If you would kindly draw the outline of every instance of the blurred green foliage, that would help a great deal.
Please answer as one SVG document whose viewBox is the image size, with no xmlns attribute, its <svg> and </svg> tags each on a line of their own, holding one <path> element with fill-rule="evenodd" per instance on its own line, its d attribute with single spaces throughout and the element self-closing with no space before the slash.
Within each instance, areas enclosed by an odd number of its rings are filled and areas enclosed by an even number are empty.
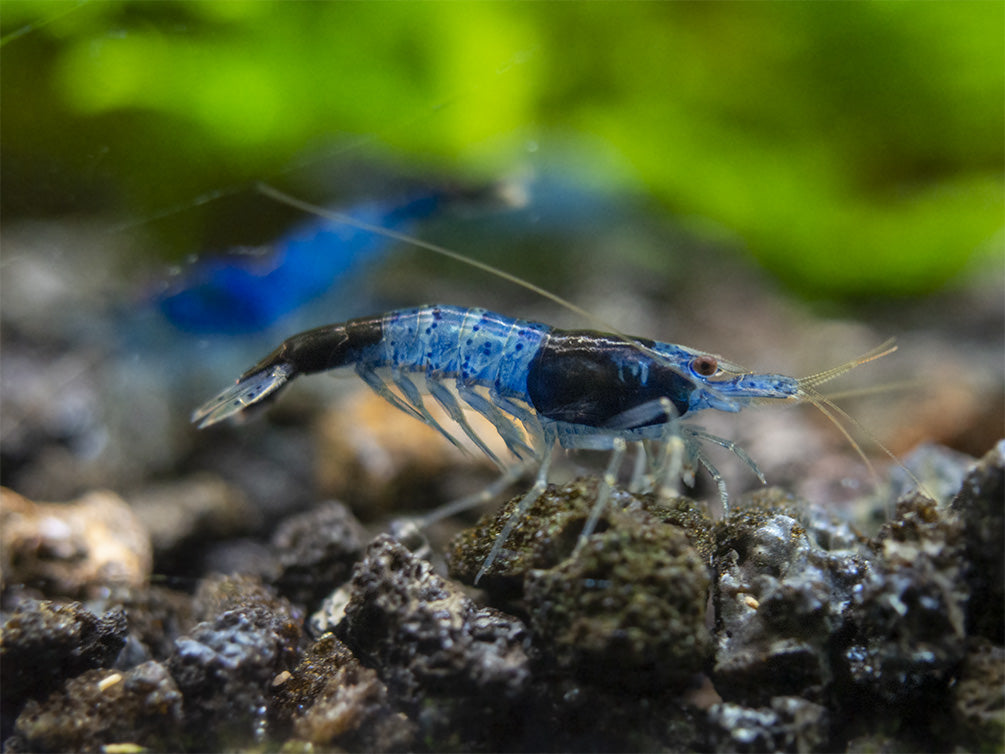
<svg viewBox="0 0 1005 754">
<path fill-rule="evenodd" d="M 112 208 L 138 218 L 214 189 L 275 174 L 295 160 L 333 145 L 345 155 L 376 154 L 407 171 L 494 178 L 552 151 L 568 161 L 570 179 L 647 195 L 675 215 L 728 231 L 762 264 L 805 295 L 850 296 L 920 293 L 938 288 L 981 254 L 1001 255 L 1005 209 L 1005 4 L 997 2 L 915 3 L 564 3 L 90 2 L 3 0 L 2 109 L 3 209 L 7 216 Z"/>
</svg>

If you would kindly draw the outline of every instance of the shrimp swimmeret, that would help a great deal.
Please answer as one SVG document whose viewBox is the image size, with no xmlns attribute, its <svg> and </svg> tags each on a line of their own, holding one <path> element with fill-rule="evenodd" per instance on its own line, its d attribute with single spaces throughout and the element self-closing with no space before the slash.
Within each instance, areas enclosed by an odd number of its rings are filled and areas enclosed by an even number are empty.
<svg viewBox="0 0 1005 754">
<path fill-rule="evenodd" d="M 428 306 L 395 311 L 322 327 L 292 336 L 225 390 L 194 413 L 192 419 L 201 429 L 270 399 L 297 376 L 351 366 L 372 389 L 396 407 L 430 425 L 456 444 L 457 438 L 430 414 L 422 394 L 431 395 L 449 417 L 478 447 L 505 470 L 501 481 L 511 481 L 529 466 L 537 466 L 537 477 L 496 539 L 478 577 L 495 561 L 518 520 L 546 488 L 550 460 L 555 444 L 567 449 L 587 448 L 612 451 L 611 460 L 580 541 L 591 534 L 605 506 L 628 444 L 634 444 L 648 461 L 648 486 L 662 493 L 673 488 L 685 468 L 705 467 L 717 483 L 724 506 L 727 500 L 723 480 L 700 446 L 706 440 L 732 451 L 765 481 L 751 458 L 736 444 L 680 421 L 708 409 L 734 413 L 751 404 L 810 401 L 842 427 L 833 414 L 842 411 L 815 392 L 814 387 L 895 349 L 889 344 L 828 371 L 800 379 L 778 374 L 755 374 L 703 352 L 677 345 L 589 330 L 564 330 L 483 310 L 444 306 Z M 488 419 L 519 463 L 507 469 L 465 419 L 463 405 Z"/>
</svg>

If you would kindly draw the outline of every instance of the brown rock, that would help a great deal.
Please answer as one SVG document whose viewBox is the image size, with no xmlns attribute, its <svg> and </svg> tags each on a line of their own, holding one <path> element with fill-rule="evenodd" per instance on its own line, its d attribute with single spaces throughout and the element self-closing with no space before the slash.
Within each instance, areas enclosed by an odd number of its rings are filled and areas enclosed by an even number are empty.
<svg viewBox="0 0 1005 754">
<path fill-rule="evenodd" d="M 74 501 L 65 503 L 36 503 L 6 488 L 0 488 L 0 542 L 2 546 L 2 579 L 5 586 L 18 583 L 36 587 L 48 596 L 86 597 L 97 588 L 111 585 L 140 586 L 147 582 L 152 567 L 152 551 L 149 535 L 129 506 L 113 492 L 104 490 L 91 492 Z"/>
</svg>

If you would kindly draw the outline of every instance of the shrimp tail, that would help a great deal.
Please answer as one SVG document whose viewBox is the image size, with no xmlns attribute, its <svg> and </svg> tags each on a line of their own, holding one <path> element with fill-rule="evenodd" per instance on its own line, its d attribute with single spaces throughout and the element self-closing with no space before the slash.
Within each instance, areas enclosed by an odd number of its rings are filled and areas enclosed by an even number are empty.
<svg viewBox="0 0 1005 754">
<path fill-rule="evenodd" d="M 281 389 L 297 374 L 290 363 L 278 363 L 273 366 L 242 376 L 235 385 L 231 386 L 193 412 L 191 419 L 201 429 L 240 413 L 252 406 L 269 401 L 277 397 Z"/>
<path fill-rule="evenodd" d="M 274 399 L 282 388 L 298 376 L 337 368 L 358 362 L 363 349 L 380 341 L 383 336 L 381 318 L 374 317 L 356 319 L 349 322 L 321 327 L 290 337 L 271 353 L 247 371 L 232 385 L 204 404 L 192 414 L 191 420 L 201 429 Z"/>
</svg>

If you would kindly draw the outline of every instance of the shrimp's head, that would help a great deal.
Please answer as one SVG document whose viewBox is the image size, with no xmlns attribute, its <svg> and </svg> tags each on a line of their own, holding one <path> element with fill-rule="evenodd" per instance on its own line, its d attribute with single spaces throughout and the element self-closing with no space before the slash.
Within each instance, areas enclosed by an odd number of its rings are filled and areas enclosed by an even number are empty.
<svg viewBox="0 0 1005 754">
<path fill-rule="evenodd" d="M 709 408 L 729 412 L 737 412 L 746 406 L 756 403 L 780 401 L 794 401 L 799 399 L 800 391 L 798 379 L 778 374 L 755 374 L 709 353 L 696 352 L 684 366 L 695 387 L 690 396 L 690 412 Z"/>
</svg>

